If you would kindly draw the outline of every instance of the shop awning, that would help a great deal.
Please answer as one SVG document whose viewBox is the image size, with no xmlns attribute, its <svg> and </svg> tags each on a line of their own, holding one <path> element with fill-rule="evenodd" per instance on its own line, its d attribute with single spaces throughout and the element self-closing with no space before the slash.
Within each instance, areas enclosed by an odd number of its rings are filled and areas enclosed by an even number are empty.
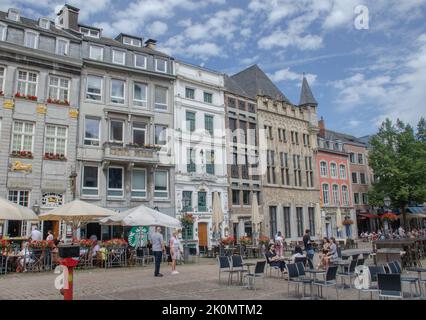
<svg viewBox="0 0 426 320">
<path fill-rule="evenodd" d="M 359 216 L 366 219 L 370 219 L 379 218 L 379 216 L 374 214 L 366 213 L 361 213 L 357 215 Z"/>
<path fill-rule="evenodd" d="M 426 213 L 425 207 L 408 207 L 408 209 L 409 213 L 414 214 L 422 214 Z"/>
</svg>

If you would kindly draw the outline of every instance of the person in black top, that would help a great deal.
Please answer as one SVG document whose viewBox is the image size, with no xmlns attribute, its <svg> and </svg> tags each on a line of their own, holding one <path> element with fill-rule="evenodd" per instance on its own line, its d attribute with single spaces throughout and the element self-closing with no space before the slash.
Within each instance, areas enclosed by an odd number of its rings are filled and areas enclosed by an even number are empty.
<svg viewBox="0 0 426 320">
<path fill-rule="evenodd" d="M 310 236 L 310 230 L 308 229 L 305 230 L 305 235 L 303 236 L 304 248 L 306 252 L 308 259 L 310 259 L 312 261 L 314 257 L 314 252 Z"/>
<path fill-rule="evenodd" d="M 283 272 L 285 268 L 285 262 L 278 257 L 275 251 L 275 245 L 273 244 L 269 244 L 268 250 L 265 254 L 268 263 L 272 268 L 272 266 L 276 266 L 280 268 L 281 272 Z"/>
</svg>

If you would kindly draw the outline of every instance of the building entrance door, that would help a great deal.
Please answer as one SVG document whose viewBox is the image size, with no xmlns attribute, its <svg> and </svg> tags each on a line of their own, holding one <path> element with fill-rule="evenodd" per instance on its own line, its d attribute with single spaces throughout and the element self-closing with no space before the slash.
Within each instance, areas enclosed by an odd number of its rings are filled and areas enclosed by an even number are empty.
<svg viewBox="0 0 426 320">
<path fill-rule="evenodd" d="M 198 226 L 198 234 L 199 246 L 202 247 L 206 247 L 208 246 L 207 231 L 207 223 L 199 223 Z"/>
</svg>

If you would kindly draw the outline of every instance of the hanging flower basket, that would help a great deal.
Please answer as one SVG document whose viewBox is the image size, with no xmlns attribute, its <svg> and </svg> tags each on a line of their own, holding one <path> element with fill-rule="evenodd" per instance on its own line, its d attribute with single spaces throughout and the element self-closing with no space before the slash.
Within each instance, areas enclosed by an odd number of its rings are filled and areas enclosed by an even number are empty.
<svg viewBox="0 0 426 320">
<path fill-rule="evenodd" d="M 185 214 L 187 215 L 183 215 L 180 219 L 180 223 L 181 221 L 182 225 L 187 227 L 188 226 L 192 225 L 194 222 L 194 218 L 192 214 Z"/>
<path fill-rule="evenodd" d="M 350 225 L 354 224 L 354 221 L 351 219 L 346 219 L 341 223 L 344 225 Z"/>
<path fill-rule="evenodd" d="M 232 236 L 228 236 L 230 237 L 223 238 L 221 239 L 221 243 L 224 245 L 228 245 L 236 243 L 235 242 L 235 238 Z"/>
<path fill-rule="evenodd" d="M 392 213 L 386 213 L 382 215 L 381 218 L 384 221 L 394 221 L 398 219 L 398 216 L 396 214 Z"/>
<path fill-rule="evenodd" d="M 240 240 L 240 244 L 245 245 L 246 245 L 246 246 L 251 244 L 252 243 L 252 239 L 249 237 L 242 237 L 238 240 Z"/>
<path fill-rule="evenodd" d="M 264 245 L 268 245 L 270 240 L 269 237 L 265 236 L 260 236 L 258 242 L 260 243 L 258 244 Z"/>
<path fill-rule="evenodd" d="M 83 239 L 79 241 L 79 243 L 80 247 L 89 248 L 93 247 L 94 243 L 92 240 L 88 239 Z"/>
</svg>

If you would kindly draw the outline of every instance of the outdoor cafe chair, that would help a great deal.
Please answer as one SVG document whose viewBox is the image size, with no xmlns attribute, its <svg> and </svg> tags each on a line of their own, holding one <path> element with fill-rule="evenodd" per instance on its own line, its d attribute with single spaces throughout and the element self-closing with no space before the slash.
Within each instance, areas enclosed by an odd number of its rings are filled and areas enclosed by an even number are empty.
<svg viewBox="0 0 426 320">
<path fill-rule="evenodd" d="M 238 273 L 240 272 L 238 271 L 233 271 L 231 268 L 229 257 L 225 256 L 218 256 L 219 272 L 219 284 L 221 280 L 221 273 L 228 273 L 228 285 L 231 284 L 231 274 Z"/>
<path fill-rule="evenodd" d="M 2 274 L 6 274 L 7 272 L 7 267 L 8 257 L 3 255 L 0 252 L 0 275 Z"/>
<path fill-rule="evenodd" d="M 328 287 L 334 286 L 336 290 L 336 298 L 338 301 L 338 290 L 336 277 L 338 268 L 338 266 L 329 266 L 327 269 L 326 273 L 325 278 L 324 280 L 315 280 L 313 281 L 313 285 L 318 287 L 318 291 L 320 287 L 321 289 L 321 294 L 322 292 L 322 288 L 326 287 L 326 299 L 328 299 Z"/>
<path fill-rule="evenodd" d="M 312 297 L 312 286 L 313 280 L 309 278 L 307 278 L 305 273 L 303 264 L 299 262 L 300 263 L 290 263 L 286 264 L 287 274 L 288 293 L 288 297 L 290 297 L 290 284 L 294 284 L 296 292 L 295 290 L 297 297 L 299 294 L 299 288 L 302 283 L 303 286 L 303 291 L 302 296 L 304 299 L 306 285 L 308 284 L 310 285 L 310 289 L 311 295 Z"/>
<path fill-rule="evenodd" d="M 150 260 L 149 256 L 145 255 L 145 248 L 139 247 L 137 248 L 136 249 L 136 253 L 134 257 L 135 262 L 138 266 L 138 264 L 142 264 L 142 266 L 145 266 L 146 263 L 147 265 Z"/>
<path fill-rule="evenodd" d="M 355 271 L 355 267 L 358 266 L 358 260 L 351 260 L 351 261 L 348 268 L 340 273 L 339 271 L 337 275 L 340 276 L 343 288 L 345 288 L 345 278 L 349 278 L 349 287 L 352 287 L 351 283 L 351 279 L 356 276 Z"/>
<path fill-rule="evenodd" d="M 276 270 L 277 271 L 277 275 L 282 277 L 283 275 L 279 266 L 271 266 L 271 263 L 267 255 L 265 253 L 265 257 L 267 264 L 267 272 L 266 270 L 267 274 L 269 269 L 269 275 L 271 278 L 272 274 L 272 270 Z"/>
<path fill-rule="evenodd" d="M 416 292 L 419 296 L 420 288 L 418 288 L 418 279 L 417 277 L 402 275 L 402 271 L 401 267 L 397 261 L 393 261 L 388 263 L 388 267 L 390 271 L 391 274 L 400 274 L 401 276 L 401 282 L 404 282 L 410 284 L 410 294 L 412 298 L 414 297 L 413 290 L 413 285 Z"/>
<path fill-rule="evenodd" d="M 370 298 L 372 301 L 373 293 L 377 293 L 379 292 L 377 284 L 377 275 L 380 273 L 385 273 L 385 271 L 384 266 L 368 266 L 368 267 L 370 274 L 370 281 L 369 288 L 367 289 L 357 289 L 358 291 L 358 298 L 360 301 L 361 297 L 361 293 L 370 293 Z"/>
<path fill-rule="evenodd" d="M 247 273 L 244 275 L 244 279 L 248 281 L 246 287 L 249 288 L 254 288 L 256 291 L 255 280 L 257 278 L 262 278 L 263 282 L 263 286 L 265 287 L 265 271 L 266 261 L 257 261 L 255 268 L 253 273 Z"/>
<path fill-rule="evenodd" d="M 27 263 L 27 270 L 32 272 L 37 271 L 42 271 L 44 267 L 45 253 L 46 252 L 42 249 L 32 249 L 30 252 L 30 258 L 24 263 Z"/>
<path fill-rule="evenodd" d="M 402 285 L 401 280 L 401 274 L 385 274 L 379 273 L 377 275 L 379 295 L 379 299 L 384 298 L 382 299 L 390 298 L 403 299 Z"/>
<path fill-rule="evenodd" d="M 230 257 L 231 261 L 231 272 L 232 270 L 231 277 L 231 284 L 232 282 L 232 277 L 234 273 L 234 272 L 238 272 L 238 273 L 240 276 L 240 282 L 242 282 L 243 273 L 248 272 L 248 270 L 244 269 L 242 256 L 240 255 L 234 255 Z"/>
</svg>

